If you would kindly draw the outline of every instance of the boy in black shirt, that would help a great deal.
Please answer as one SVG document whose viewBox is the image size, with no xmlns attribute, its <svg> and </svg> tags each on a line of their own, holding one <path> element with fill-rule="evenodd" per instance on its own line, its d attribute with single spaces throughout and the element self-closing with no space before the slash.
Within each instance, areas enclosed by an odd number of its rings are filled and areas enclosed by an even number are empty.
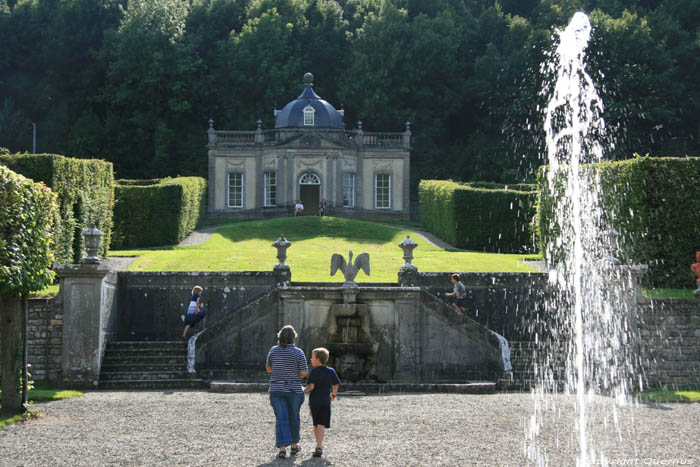
<svg viewBox="0 0 700 467">
<path fill-rule="evenodd" d="M 311 363 L 313 367 L 308 377 L 308 384 L 304 389 L 305 392 L 309 392 L 309 405 L 314 426 L 314 434 L 316 441 L 316 448 L 313 454 L 314 457 L 321 457 L 323 452 L 323 441 L 326 428 L 330 428 L 331 410 L 331 401 L 335 399 L 340 381 L 334 369 L 325 366 L 329 357 L 329 351 L 324 348 L 317 348 L 312 351 Z"/>
</svg>

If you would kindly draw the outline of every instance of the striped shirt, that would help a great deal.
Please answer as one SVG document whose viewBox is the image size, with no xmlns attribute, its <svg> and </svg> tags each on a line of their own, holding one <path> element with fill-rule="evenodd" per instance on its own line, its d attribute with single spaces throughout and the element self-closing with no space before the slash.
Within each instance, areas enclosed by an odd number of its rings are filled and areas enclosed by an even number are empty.
<svg viewBox="0 0 700 467">
<path fill-rule="evenodd" d="M 285 347 L 273 346 L 267 357 L 266 366 L 272 368 L 270 375 L 270 392 L 288 392 L 303 393 L 303 390 L 300 372 L 308 370 L 305 354 L 301 349 L 293 345 L 289 345 Z"/>
</svg>

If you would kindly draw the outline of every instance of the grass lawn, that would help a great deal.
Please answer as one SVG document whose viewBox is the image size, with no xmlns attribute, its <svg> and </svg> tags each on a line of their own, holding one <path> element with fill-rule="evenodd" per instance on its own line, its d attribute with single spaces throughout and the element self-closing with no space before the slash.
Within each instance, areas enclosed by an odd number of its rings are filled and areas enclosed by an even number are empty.
<svg viewBox="0 0 700 467">
<path fill-rule="evenodd" d="M 371 258 L 371 277 L 360 273 L 356 280 L 360 282 L 396 282 L 399 268 L 404 263 L 399 243 L 409 234 L 419 245 L 414 251 L 414 263 L 421 272 L 537 272 L 522 262 L 522 258 L 537 259 L 538 255 L 506 254 L 448 251 L 433 246 L 418 234 L 365 221 L 328 217 L 304 216 L 235 223 L 217 230 L 207 242 L 196 246 L 110 251 L 110 256 L 137 256 L 128 269 L 132 271 L 270 271 L 276 263 L 276 249 L 270 245 L 283 233 L 292 244 L 287 253 L 294 281 L 324 281 L 343 282 L 342 274 L 330 277 L 330 258 L 333 253 L 339 253 L 346 257 L 351 249 L 356 257 L 360 253 L 369 253 Z"/>
<path fill-rule="evenodd" d="M 700 387 L 681 387 L 677 389 L 661 390 L 657 390 L 634 394 L 636 397 L 644 401 L 661 403 L 666 402 L 700 402 Z"/>
<path fill-rule="evenodd" d="M 651 299 L 694 299 L 695 297 L 692 290 L 688 289 L 678 289 L 659 288 L 655 289 L 643 289 L 643 293 L 644 297 Z"/>
<path fill-rule="evenodd" d="M 82 392 L 72 390 L 56 389 L 51 388 L 49 384 L 45 382 L 37 382 L 32 390 L 30 390 L 28 396 L 29 401 L 37 402 L 38 401 L 46 401 L 64 399 L 83 396 Z M 27 419 L 37 415 L 37 410 L 33 410 L 28 413 L 7 417 L 0 417 L 0 429 L 3 429 L 7 426 Z M 2 401 L 2 391 L 0 391 L 0 401 Z"/>
</svg>

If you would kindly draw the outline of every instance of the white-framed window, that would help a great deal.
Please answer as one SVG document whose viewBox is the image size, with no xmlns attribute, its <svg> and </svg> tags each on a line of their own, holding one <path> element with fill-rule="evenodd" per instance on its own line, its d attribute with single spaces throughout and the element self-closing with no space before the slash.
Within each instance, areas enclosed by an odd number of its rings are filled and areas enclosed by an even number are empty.
<svg viewBox="0 0 700 467">
<path fill-rule="evenodd" d="M 264 172 L 264 206 L 276 206 L 276 172 L 272 171 Z"/>
<path fill-rule="evenodd" d="M 343 207 L 354 208 L 355 206 L 355 172 L 343 172 Z"/>
<path fill-rule="evenodd" d="M 304 122 L 304 126 L 314 126 L 315 118 L 315 111 L 313 107 L 309 106 L 308 106 L 303 109 Z"/>
<path fill-rule="evenodd" d="M 386 209 L 391 208 L 391 175 L 387 174 L 375 174 L 375 209 Z"/>
<path fill-rule="evenodd" d="M 244 199 L 244 173 L 240 172 L 232 172 L 228 174 L 228 196 L 227 194 L 228 202 L 228 207 L 237 208 L 242 208 Z"/>
<path fill-rule="evenodd" d="M 300 176 L 299 183 L 301 185 L 320 185 L 320 180 L 318 176 L 312 172 L 306 172 Z"/>
</svg>

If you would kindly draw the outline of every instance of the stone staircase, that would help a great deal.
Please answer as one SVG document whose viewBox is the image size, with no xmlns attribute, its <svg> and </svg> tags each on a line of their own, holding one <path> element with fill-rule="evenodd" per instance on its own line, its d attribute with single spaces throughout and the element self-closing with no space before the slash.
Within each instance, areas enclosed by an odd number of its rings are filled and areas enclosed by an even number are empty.
<svg viewBox="0 0 700 467">
<path fill-rule="evenodd" d="M 177 341 L 107 342 L 100 374 L 99 383 L 99 389 L 168 389 L 201 388 L 205 385 L 202 379 L 192 379 L 187 372 L 187 341 Z"/>
</svg>

